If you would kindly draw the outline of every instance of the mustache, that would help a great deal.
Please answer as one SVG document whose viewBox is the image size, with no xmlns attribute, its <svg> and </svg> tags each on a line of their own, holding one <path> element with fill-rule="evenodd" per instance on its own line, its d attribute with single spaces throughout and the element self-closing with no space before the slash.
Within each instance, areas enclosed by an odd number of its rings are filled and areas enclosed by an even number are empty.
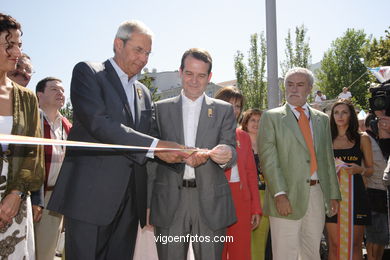
<svg viewBox="0 0 390 260">
<path fill-rule="evenodd" d="M 287 95 L 287 97 L 296 96 L 302 97 L 301 96 L 301 95 L 297 93 L 291 93 Z"/>
</svg>

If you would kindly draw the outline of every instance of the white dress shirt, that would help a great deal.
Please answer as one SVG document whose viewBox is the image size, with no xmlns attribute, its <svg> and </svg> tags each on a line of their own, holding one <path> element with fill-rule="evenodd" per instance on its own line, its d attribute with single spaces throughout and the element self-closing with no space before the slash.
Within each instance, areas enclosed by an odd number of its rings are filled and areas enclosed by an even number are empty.
<svg viewBox="0 0 390 260">
<path fill-rule="evenodd" d="M 199 120 L 200 114 L 201 109 L 204 98 L 204 93 L 198 98 L 194 101 L 193 101 L 185 96 L 183 91 L 181 92 L 182 102 L 182 110 L 183 126 L 185 145 L 189 147 L 195 147 L 196 137 Z M 189 165 L 185 165 L 184 175 L 183 179 L 195 179 L 195 169 Z"/>
<path fill-rule="evenodd" d="M 54 186 L 56 182 L 63 162 L 65 155 L 65 146 L 57 145 L 52 145 L 52 152 L 49 171 L 48 176 L 47 186 L 50 187 Z M 54 121 L 51 123 L 43 110 L 41 110 L 42 115 L 48 123 L 50 127 L 50 138 L 57 140 L 67 140 L 67 134 L 63 126 L 62 121 L 62 115 L 58 114 Z M 41 120 L 42 124 L 43 122 L 42 118 Z M 42 126 L 42 130 L 44 129 Z"/>
<path fill-rule="evenodd" d="M 133 86 L 135 82 L 138 78 L 137 74 L 131 78 L 129 78 L 127 74 L 118 66 L 113 58 L 111 58 L 109 59 L 121 82 L 125 92 L 128 102 L 132 114 L 133 122 L 135 122 L 135 118 L 134 97 L 134 86 Z"/>
<path fill-rule="evenodd" d="M 232 183 L 239 182 L 240 180 L 238 168 L 237 163 L 235 163 L 235 164 L 231 169 L 231 174 L 229 182 Z"/>
</svg>

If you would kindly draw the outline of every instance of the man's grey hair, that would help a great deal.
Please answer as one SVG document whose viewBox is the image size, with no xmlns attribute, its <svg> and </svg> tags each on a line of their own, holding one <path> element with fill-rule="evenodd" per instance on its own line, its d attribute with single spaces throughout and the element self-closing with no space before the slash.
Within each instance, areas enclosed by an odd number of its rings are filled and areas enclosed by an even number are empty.
<svg viewBox="0 0 390 260">
<path fill-rule="evenodd" d="M 153 33 L 145 24 L 140 21 L 136 20 L 128 20 L 130 21 L 125 21 L 121 23 L 116 34 L 115 38 L 119 38 L 125 42 L 131 38 L 132 33 L 138 33 L 148 35 L 152 40 L 153 38 Z M 115 49 L 115 44 L 113 47 L 114 54 L 116 52 Z"/>
<path fill-rule="evenodd" d="M 302 74 L 306 76 L 309 86 L 312 87 L 314 83 L 314 76 L 312 72 L 306 68 L 298 67 L 293 67 L 295 68 L 291 68 L 286 74 L 284 78 L 284 83 L 285 87 L 287 84 L 287 80 L 291 75 L 298 74 Z"/>
<path fill-rule="evenodd" d="M 150 38 L 153 38 L 153 33 L 145 24 L 140 21 L 136 20 L 129 20 L 131 21 L 126 21 L 120 24 L 120 25 L 116 34 L 115 38 L 117 38 L 121 39 L 125 41 L 130 39 L 131 38 L 131 34 L 135 32 L 137 33 L 144 34 L 150 36 Z"/>
</svg>

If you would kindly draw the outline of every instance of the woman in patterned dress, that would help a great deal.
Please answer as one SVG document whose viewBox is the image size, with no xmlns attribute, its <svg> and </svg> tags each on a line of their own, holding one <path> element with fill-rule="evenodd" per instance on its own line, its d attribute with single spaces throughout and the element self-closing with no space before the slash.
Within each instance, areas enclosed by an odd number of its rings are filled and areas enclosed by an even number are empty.
<svg viewBox="0 0 390 260">
<path fill-rule="evenodd" d="M 0 195 L 1 199 L 0 206 L 0 259 L 35 259 L 32 215 L 29 191 L 38 190 L 42 184 L 43 176 L 43 159 L 42 148 L 34 145 L 18 145 L 1 143 L 0 148 Z M 7 76 L 7 72 L 14 70 L 21 54 L 21 26 L 15 19 L 10 16 L 0 13 L 0 134 L 8 134 L 28 136 L 40 136 L 37 98 L 31 91 L 12 82 Z"/>
</svg>

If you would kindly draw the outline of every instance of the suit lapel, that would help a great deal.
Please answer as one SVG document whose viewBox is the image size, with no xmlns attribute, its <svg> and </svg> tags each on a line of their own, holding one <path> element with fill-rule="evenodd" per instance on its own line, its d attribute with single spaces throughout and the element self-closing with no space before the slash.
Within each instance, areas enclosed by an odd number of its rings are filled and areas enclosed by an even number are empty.
<svg viewBox="0 0 390 260">
<path fill-rule="evenodd" d="M 299 143 L 303 146 L 308 150 L 307 146 L 301 131 L 298 124 L 297 119 L 291 110 L 291 109 L 287 103 L 285 105 L 285 115 L 283 118 L 283 122 L 285 123 L 285 127 L 293 132 L 297 139 Z"/>
<path fill-rule="evenodd" d="M 204 139 L 205 138 L 201 138 L 206 135 L 208 130 L 209 130 L 211 122 L 216 119 L 215 118 L 215 110 L 214 105 L 212 99 L 205 95 L 203 100 L 201 109 L 199 119 L 196 137 L 196 143 L 195 141 L 196 147 L 206 146 L 201 144 Z"/>
<path fill-rule="evenodd" d="M 125 91 L 124 90 L 121 82 L 115 70 L 111 64 L 112 63 L 108 60 L 104 62 L 105 68 L 106 73 L 108 81 L 111 83 L 115 91 L 117 92 L 118 96 L 123 104 L 128 116 L 130 120 L 131 125 L 133 125 L 134 120 L 133 122 L 132 114 L 130 108 Z"/>
<path fill-rule="evenodd" d="M 182 99 L 180 94 L 179 96 L 175 97 L 171 106 L 169 106 L 169 113 L 174 131 L 179 141 L 178 143 L 183 144 L 185 143 L 184 136 L 183 118 L 182 111 Z"/>
</svg>

